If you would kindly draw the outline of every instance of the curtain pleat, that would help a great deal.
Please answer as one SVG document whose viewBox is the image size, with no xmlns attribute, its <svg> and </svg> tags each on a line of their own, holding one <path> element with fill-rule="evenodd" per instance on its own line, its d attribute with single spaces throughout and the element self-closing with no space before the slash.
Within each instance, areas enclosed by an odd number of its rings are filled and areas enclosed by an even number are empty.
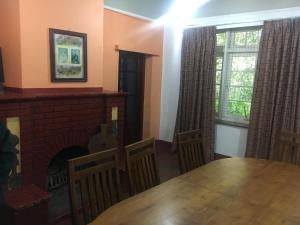
<svg viewBox="0 0 300 225">
<path fill-rule="evenodd" d="M 202 28 L 188 29 L 184 31 L 182 46 L 181 80 L 180 87 L 180 91 L 178 108 L 176 124 L 175 135 L 180 132 L 198 129 L 202 130 L 205 146 L 205 156 L 207 161 L 211 161 L 214 157 L 215 119 L 215 82 L 216 38 L 216 27 L 206 27 Z"/>
<path fill-rule="evenodd" d="M 282 20 L 265 22 L 263 28 L 259 53 L 254 85 L 251 114 L 248 134 L 248 138 L 246 156 L 251 157 L 267 159 L 278 159 L 278 154 L 276 146 L 276 140 L 281 130 L 289 130 L 295 132 L 300 132 L 300 107 L 299 103 L 300 99 L 300 18 L 295 19 L 286 19 Z M 300 164 L 300 158 L 296 160 Z"/>
</svg>

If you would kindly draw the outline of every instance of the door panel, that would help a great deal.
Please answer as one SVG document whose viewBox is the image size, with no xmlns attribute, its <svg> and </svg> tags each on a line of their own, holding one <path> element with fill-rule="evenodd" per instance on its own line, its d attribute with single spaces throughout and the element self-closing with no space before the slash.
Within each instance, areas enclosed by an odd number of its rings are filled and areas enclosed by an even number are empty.
<svg viewBox="0 0 300 225">
<path fill-rule="evenodd" d="M 126 92 L 128 93 L 125 104 L 125 144 L 130 144 L 138 141 L 142 139 L 143 119 L 143 112 L 144 90 L 145 62 L 145 54 L 121 51 L 119 53 L 119 91 Z"/>
</svg>

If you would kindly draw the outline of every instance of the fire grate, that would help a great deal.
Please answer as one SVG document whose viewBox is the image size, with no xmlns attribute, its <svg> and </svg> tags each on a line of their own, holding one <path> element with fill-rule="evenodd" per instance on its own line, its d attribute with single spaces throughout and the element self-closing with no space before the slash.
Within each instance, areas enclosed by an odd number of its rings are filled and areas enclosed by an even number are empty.
<svg viewBox="0 0 300 225">
<path fill-rule="evenodd" d="M 61 187 L 67 184 L 67 170 L 62 170 L 54 174 L 50 175 L 47 176 L 47 187 L 48 191 L 50 191 Z"/>
</svg>

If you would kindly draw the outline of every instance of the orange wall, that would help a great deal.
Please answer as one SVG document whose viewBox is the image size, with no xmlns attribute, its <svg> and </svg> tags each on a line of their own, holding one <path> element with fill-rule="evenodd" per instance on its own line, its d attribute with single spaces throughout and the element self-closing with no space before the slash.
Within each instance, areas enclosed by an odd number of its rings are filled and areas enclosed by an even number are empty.
<svg viewBox="0 0 300 225">
<path fill-rule="evenodd" d="M 118 82 L 118 52 L 114 50 L 116 45 L 123 50 L 140 52 L 155 56 L 147 57 L 146 64 L 146 70 L 144 120 L 144 137 L 152 136 L 159 137 L 160 117 L 160 103 L 162 68 L 163 36 L 163 27 L 153 27 L 151 22 L 120 14 L 103 8 L 103 0 L 53 0 L 49 1 L 43 0 L 0 0 L 0 44 L 4 49 L 4 63 L 6 75 L 6 85 L 10 87 L 33 88 L 81 87 L 103 87 L 108 90 L 117 90 Z M 88 83 L 51 83 L 50 78 L 49 28 L 53 28 L 87 33 L 88 39 Z"/>
<path fill-rule="evenodd" d="M 5 77 L 5 85 L 15 87 L 21 87 L 22 83 L 21 69 L 21 65 L 20 29 L 19 4 L 19 0 L 1 0 L 0 7 L 0 47 L 2 47 L 3 62 Z"/>
<path fill-rule="evenodd" d="M 144 108 L 144 137 L 152 136 L 159 137 L 160 117 L 160 96 L 161 90 L 162 68 L 163 38 L 163 27 L 153 27 L 151 22 L 135 18 L 105 9 L 104 12 L 104 48 L 103 71 L 103 80 L 104 88 L 110 90 L 117 90 L 118 86 L 118 65 L 119 55 L 118 51 L 115 51 L 115 46 L 118 45 L 120 49 L 130 51 L 141 52 L 158 56 L 148 57 L 146 61 L 145 95 Z"/>
<path fill-rule="evenodd" d="M 102 87 L 102 73 L 103 27 L 103 0 L 25 0 L 21 0 L 20 5 L 21 48 L 22 82 L 22 88 L 46 88 L 69 87 Z M 51 83 L 50 78 L 50 64 L 49 41 L 49 28 L 53 28 L 65 30 L 69 30 L 78 32 L 87 33 L 88 41 L 88 82 L 84 83 Z"/>
</svg>

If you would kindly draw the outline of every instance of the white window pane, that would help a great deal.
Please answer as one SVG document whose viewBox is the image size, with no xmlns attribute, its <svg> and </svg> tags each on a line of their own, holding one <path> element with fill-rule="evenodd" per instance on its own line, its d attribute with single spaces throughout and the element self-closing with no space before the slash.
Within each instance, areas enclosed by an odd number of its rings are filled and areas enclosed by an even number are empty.
<svg viewBox="0 0 300 225">
<path fill-rule="evenodd" d="M 221 84 L 222 71 L 216 71 L 216 84 L 219 85 Z"/>
<path fill-rule="evenodd" d="M 220 99 L 220 90 L 221 86 L 220 85 L 216 85 L 216 92 L 215 99 L 216 97 L 215 103 L 216 113 L 220 112 L 219 111 Z"/>
<path fill-rule="evenodd" d="M 231 47 L 244 48 L 250 48 L 257 47 L 259 46 L 260 36 L 260 31 L 258 30 L 250 30 L 248 31 L 237 31 L 232 33 Z"/>
<path fill-rule="evenodd" d="M 248 55 L 250 56 L 240 55 L 241 56 L 237 55 L 237 56 L 232 55 L 231 58 L 231 71 L 254 71 L 255 69 L 257 56 L 255 55 Z"/>
<path fill-rule="evenodd" d="M 228 96 L 228 101 L 243 101 L 248 102 L 250 103 L 252 99 L 252 87 L 239 87 L 231 86 L 229 87 Z"/>
<path fill-rule="evenodd" d="M 231 120 L 238 121 L 245 121 L 249 119 L 251 107 L 252 93 L 253 82 L 255 73 L 255 69 L 256 59 L 257 58 L 256 54 L 242 53 L 238 53 L 234 54 L 229 54 L 228 64 L 227 79 L 227 86 L 223 105 L 224 107 L 224 113 L 227 118 L 231 118 Z"/>
<path fill-rule="evenodd" d="M 234 32 L 233 35 L 233 46 L 245 46 L 246 44 L 246 32 Z"/>
<path fill-rule="evenodd" d="M 254 71 L 232 71 L 230 75 L 230 86 L 247 86 L 252 87 L 253 85 L 253 84 L 255 73 Z"/>
<path fill-rule="evenodd" d="M 250 117 L 252 96 L 253 92 L 253 85 L 255 73 L 258 48 L 259 45 L 261 30 L 251 28 L 250 30 L 230 31 L 226 33 L 225 38 L 222 55 L 217 55 L 216 68 L 216 110 L 220 119 L 235 122 L 247 123 Z M 229 46 L 225 45 L 229 42 Z"/>
<path fill-rule="evenodd" d="M 216 69 L 218 70 L 222 70 L 223 66 L 223 57 L 217 57 L 216 62 Z"/>
<path fill-rule="evenodd" d="M 225 32 L 223 33 L 218 33 L 217 36 L 217 46 L 225 46 L 226 37 L 226 33 Z"/>
<path fill-rule="evenodd" d="M 251 32 L 247 32 L 247 36 L 246 45 L 251 46 L 258 46 L 259 44 L 259 39 L 260 41 L 259 35 L 260 37 L 259 32 L 260 31 L 249 31 Z"/>
</svg>

